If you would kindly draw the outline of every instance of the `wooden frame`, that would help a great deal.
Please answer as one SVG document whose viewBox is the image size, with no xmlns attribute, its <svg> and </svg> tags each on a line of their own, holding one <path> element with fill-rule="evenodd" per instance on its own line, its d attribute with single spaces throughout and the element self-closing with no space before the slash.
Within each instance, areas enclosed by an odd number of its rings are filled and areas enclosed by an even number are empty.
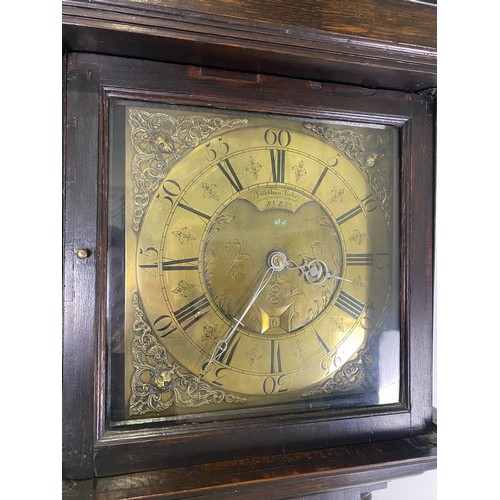
<svg viewBox="0 0 500 500">
<path fill-rule="evenodd" d="M 391 29 L 367 32 L 355 37 L 347 19 L 337 32 L 315 26 L 302 26 L 292 15 L 287 26 L 245 19 L 196 11 L 191 1 L 184 12 L 172 4 L 164 8 L 133 2 L 63 2 L 63 34 L 65 55 L 64 182 L 64 253 L 63 478 L 80 479 L 198 464 L 216 460 L 244 460 L 252 456 L 280 456 L 282 452 L 300 454 L 308 450 L 376 440 L 403 439 L 431 430 L 431 410 L 434 181 L 434 89 L 436 80 L 435 53 L 431 24 L 424 29 L 425 20 L 433 19 L 430 4 L 420 8 L 422 25 L 415 29 L 429 32 L 418 39 L 427 45 L 411 46 L 418 38 L 409 32 L 396 42 L 389 41 Z M 292 417 L 272 417 L 264 424 L 254 424 L 255 433 L 248 438 L 248 424 L 208 424 L 197 435 L 173 434 L 164 429 L 109 430 L 106 424 L 106 344 L 102 306 L 105 289 L 107 110 L 112 95 L 196 104 L 192 96 L 202 95 L 221 105 L 232 95 L 231 104 L 258 111 L 264 94 L 265 110 L 293 114 L 307 110 L 317 116 L 326 113 L 319 95 L 326 95 L 339 117 L 376 118 L 400 127 L 403 163 L 401 218 L 403 308 L 400 315 L 405 330 L 401 371 L 406 381 L 402 388 L 401 404 L 344 415 L 319 415 L 306 424 Z M 286 85 L 304 94 L 302 106 L 282 103 L 273 110 L 270 103 L 286 77 Z M 225 448 L 214 454 L 215 445 L 230 432 Z M 405 16 L 418 11 L 414 4 L 403 3 Z M 76 258 L 77 249 L 90 249 L 89 258 Z M 183 90 L 169 86 L 168 81 L 182 82 Z M 95 51 L 96 55 L 79 54 L 74 51 Z"/>
<path fill-rule="evenodd" d="M 235 460 L 137 473 L 65 483 L 64 498 L 88 498 L 92 495 L 103 500 L 122 498 L 164 498 L 172 499 L 187 498 L 206 498 L 207 493 L 218 496 L 227 495 L 239 499 L 254 499 L 264 492 L 267 499 L 302 498 L 337 500 L 358 500 L 365 498 L 361 495 L 386 487 L 386 482 L 399 477 L 420 474 L 435 468 L 436 456 L 435 433 L 415 438 L 410 438 L 326 449 Z M 334 493 L 317 493 L 329 491 Z"/>
<path fill-rule="evenodd" d="M 124 0 L 88 2 L 80 0 L 64 0 L 63 5 L 63 43 L 67 51 L 81 51 L 207 66 L 215 68 L 289 76 L 357 85 L 369 88 L 386 88 L 411 92 L 425 91 L 436 87 L 436 9 L 432 1 L 415 3 L 410 1 L 382 0 L 365 0 L 354 5 L 347 0 L 332 3 L 327 1 L 283 2 L 269 10 L 261 0 L 224 2 L 224 7 L 216 0 L 201 2 L 194 0 L 179 3 L 174 0 L 148 3 L 142 0 Z"/>
<path fill-rule="evenodd" d="M 77 120 L 77 127 L 68 127 L 66 202 L 67 265 L 78 281 L 72 293 L 86 293 L 86 299 L 77 297 L 66 308 L 66 319 L 75 322 L 66 326 L 65 381 L 77 381 L 78 391 L 65 391 L 65 395 L 86 394 L 88 398 L 71 402 L 72 429 L 78 424 L 86 432 L 74 434 L 82 441 L 74 449 L 88 449 L 87 467 L 99 475 L 119 474 L 131 470 L 145 470 L 185 463 L 199 463 L 210 459 L 243 458 L 253 453 L 272 453 L 282 449 L 293 451 L 352 442 L 407 436 L 427 430 L 431 418 L 430 387 L 426 373 L 430 373 L 432 288 L 430 261 L 420 259 L 432 245 L 432 129 L 428 97 L 406 95 L 390 91 L 367 94 L 352 87 L 323 85 L 321 89 L 311 87 L 307 81 L 274 77 L 258 78 L 247 74 L 207 72 L 200 68 L 103 56 L 73 55 L 68 59 L 67 123 Z M 106 357 L 105 304 L 106 248 L 107 110 L 112 96 L 189 104 L 204 102 L 213 105 L 292 114 L 305 112 L 316 117 L 327 116 L 373 120 L 398 126 L 401 132 L 402 162 L 401 224 L 402 260 L 401 313 L 403 338 L 401 371 L 404 381 L 400 404 L 332 416 L 331 412 L 323 412 L 310 419 L 294 416 L 270 417 L 264 422 L 199 424 L 195 435 L 166 429 L 110 430 L 106 423 Z M 277 98 L 284 84 L 290 95 L 301 95 L 300 104 L 281 102 Z M 82 247 L 91 249 L 92 257 L 83 261 L 74 260 L 75 249 Z M 85 467 L 79 457 L 78 464 L 68 465 L 69 475 L 81 474 Z M 79 364 L 74 363 L 73 349 L 79 353 Z M 79 378 L 76 368 L 85 370 L 86 376 Z M 86 239 L 77 242 L 71 241 L 75 234 Z M 82 299 L 82 311 L 74 308 Z"/>
</svg>

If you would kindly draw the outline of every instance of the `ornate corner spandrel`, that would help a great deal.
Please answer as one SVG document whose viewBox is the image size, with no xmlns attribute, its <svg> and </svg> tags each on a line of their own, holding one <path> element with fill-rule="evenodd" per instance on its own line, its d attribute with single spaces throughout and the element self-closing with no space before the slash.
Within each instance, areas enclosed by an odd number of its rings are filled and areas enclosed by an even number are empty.
<svg viewBox="0 0 500 500">
<path fill-rule="evenodd" d="M 161 181 L 171 168 L 174 163 L 185 153 L 205 140 L 222 130 L 246 123 L 247 119 L 238 119 L 214 117 L 207 118 L 201 115 L 185 115 L 175 116 L 162 112 L 152 112 L 139 108 L 128 108 L 128 119 L 131 130 L 131 143 L 135 152 L 132 162 L 132 174 L 134 189 L 134 207 L 133 227 L 134 231 L 138 231 L 145 211 L 150 201 L 151 196 L 159 186 Z"/>
<path fill-rule="evenodd" d="M 355 390 L 360 388 L 364 385 L 366 378 L 365 368 L 366 360 L 366 350 L 361 349 L 355 359 L 343 365 L 341 369 L 335 372 L 331 377 L 314 387 L 309 391 L 301 395 L 304 397 L 308 397 L 324 395 L 331 395 Z"/>
<path fill-rule="evenodd" d="M 393 191 L 392 166 L 394 146 L 393 141 L 393 135 L 386 129 L 366 129 L 362 130 L 341 128 L 337 126 L 327 126 L 323 124 L 303 123 L 304 128 L 320 136 L 326 141 L 331 143 L 341 152 L 350 159 L 354 161 L 366 175 L 368 182 L 381 204 L 387 223 L 391 227 L 393 200 Z"/>
<path fill-rule="evenodd" d="M 199 407 L 207 404 L 238 403 L 246 401 L 246 399 L 231 393 L 216 389 L 190 373 L 184 373 L 182 367 L 175 363 L 165 348 L 161 345 L 149 324 L 142 310 L 138 293 L 133 293 L 134 320 L 133 327 L 134 339 L 132 345 L 132 364 L 134 369 L 131 384 L 132 393 L 130 398 L 129 411 L 131 416 L 139 416 L 154 412 L 161 413 L 173 406 L 180 408 L 190 408 Z"/>
</svg>

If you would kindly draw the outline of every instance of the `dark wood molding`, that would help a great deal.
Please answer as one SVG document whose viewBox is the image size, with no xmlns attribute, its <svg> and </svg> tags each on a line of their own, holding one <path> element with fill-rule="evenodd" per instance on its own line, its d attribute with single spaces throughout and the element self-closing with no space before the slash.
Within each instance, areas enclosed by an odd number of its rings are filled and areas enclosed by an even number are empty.
<svg viewBox="0 0 500 500">
<path fill-rule="evenodd" d="M 436 468 L 436 433 L 409 438 L 315 450 L 250 458 L 138 473 L 130 474 L 87 481 L 65 481 L 63 495 L 64 499 L 83 498 L 93 498 L 101 500 L 136 498 L 166 498 L 170 499 L 187 498 L 204 498 L 208 495 L 230 495 L 230 498 L 247 499 L 257 498 L 265 491 L 265 499 L 282 499 L 309 495 L 316 492 L 343 491 L 363 485 L 372 485 L 401 477 L 422 473 Z M 346 498 L 330 496 L 329 498 Z"/>
<path fill-rule="evenodd" d="M 303 16 L 304 3 L 300 2 L 273 3 L 279 23 L 265 22 L 265 13 L 253 17 L 257 2 L 224 2 L 224 12 L 219 2 L 174 2 L 150 3 L 134 1 L 108 2 L 88 2 L 80 0 L 64 0 L 63 5 L 63 43 L 66 50 L 90 52 L 207 66 L 225 69 L 290 76 L 355 85 L 372 88 L 386 88 L 413 92 L 436 86 L 436 67 L 435 8 L 427 5 L 418 7 L 412 2 L 398 2 L 397 11 L 391 0 L 365 0 L 356 4 L 313 2 L 309 16 Z M 322 23 L 303 24 L 308 20 L 320 19 Z M 288 16 L 280 16 L 280 8 L 288 12 Z M 394 15 L 389 17 L 384 14 L 392 8 Z M 365 29 L 358 24 L 365 16 Z"/>
<path fill-rule="evenodd" d="M 123 14 L 130 13 L 138 16 L 137 22 L 148 17 L 176 22 L 179 30 L 203 32 L 215 27 L 231 29 L 234 33 L 253 30 L 256 36 L 260 33 L 278 33 L 302 36 L 304 29 L 347 37 L 353 36 L 365 40 L 377 40 L 388 44 L 418 48 L 436 49 L 436 6 L 428 2 L 417 2 L 409 0 L 364 0 L 354 3 L 347 0 L 339 0 L 333 3 L 328 0 L 278 0 L 271 3 L 258 0 L 227 0 L 223 2 L 219 0 L 96 0 L 92 2 L 85 0 L 63 0 L 63 7 L 78 6 L 96 12 Z M 195 30 L 190 29 L 190 25 L 199 27 Z"/>
</svg>

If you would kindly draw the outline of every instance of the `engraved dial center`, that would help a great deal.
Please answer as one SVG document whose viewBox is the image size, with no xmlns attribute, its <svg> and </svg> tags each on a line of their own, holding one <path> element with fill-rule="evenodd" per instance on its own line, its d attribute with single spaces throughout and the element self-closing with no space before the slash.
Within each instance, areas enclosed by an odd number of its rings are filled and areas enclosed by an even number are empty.
<svg viewBox="0 0 500 500">
<path fill-rule="evenodd" d="M 250 309 L 241 327 L 245 331 L 261 334 L 287 334 L 305 326 L 316 318 L 327 307 L 338 285 L 333 280 L 315 287 L 307 283 L 297 270 L 285 269 L 287 259 L 298 261 L 320 259 L 335 273 L 341 272 L 342 252 L 339 234 L 333 222 L 321 205 L 304 192 L 285 187 L 272 188 L 253 187 L 232 198 L 216 215 L 207 229 L 203 251 L 203 279 L 209 296 L 221 313 L 234 324 L 251 295 L 264 271 L 270 267 L 277 271 Z M 286 224 L 276 227 L 276 220 L 286 220 Z"/>
</svg>

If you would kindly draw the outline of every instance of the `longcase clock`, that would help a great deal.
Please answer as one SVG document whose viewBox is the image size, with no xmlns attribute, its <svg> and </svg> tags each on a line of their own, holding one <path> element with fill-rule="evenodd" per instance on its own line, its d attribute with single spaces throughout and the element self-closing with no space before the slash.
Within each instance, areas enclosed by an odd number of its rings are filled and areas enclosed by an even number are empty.
<svg viewBox="0 0 500 500">
<path fill-rule="evenodd" d="M 301 74 L 268 74 L 238 69 L 229 71 L 185 61 L 146 60 L 137 57 L 71 52 L 66 57 L 65 96 L 65 418 L 64 476 L 71 479 L 86 479 L 178 467 L 196 467 L 206 463 L 306 452 L 420 435 L 431 430 L 433 191 L 434 96 L 395 88 L 368 89 L 353 81 L 314 81 Z"/>
</svg>

